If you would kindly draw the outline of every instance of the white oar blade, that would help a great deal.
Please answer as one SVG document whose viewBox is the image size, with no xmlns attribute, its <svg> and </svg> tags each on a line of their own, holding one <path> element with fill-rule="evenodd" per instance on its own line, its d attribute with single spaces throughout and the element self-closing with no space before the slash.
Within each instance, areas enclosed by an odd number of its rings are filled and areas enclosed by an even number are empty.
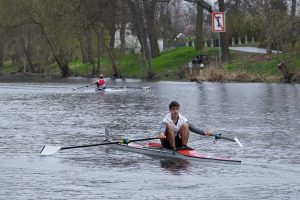
<svg viewBox="0 0 300 200">
<path fill-rule="evenodd" d="M 55 146 L 45 145 L 41 151 L 40 154 L 43 155 L 52 155 L 54 154 L 62 148 L 59 146 Z"/>
<path fill-rule="evenodd" d="M 237 137 L 235 137 L 234 140 L 240 147 L 243 147 L 243 144 L 239 141 Z"/>
<path fill-rule="evenodd" d="M 149 86 L 145 87 L 142 87 L 143 90 L 151 90 L 151 87 Z"/>
</svg>

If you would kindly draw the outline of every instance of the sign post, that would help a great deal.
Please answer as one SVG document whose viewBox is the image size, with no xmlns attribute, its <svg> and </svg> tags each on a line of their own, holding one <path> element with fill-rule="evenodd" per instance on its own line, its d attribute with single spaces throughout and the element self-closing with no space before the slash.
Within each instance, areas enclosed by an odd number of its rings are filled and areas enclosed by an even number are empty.
<svg viewBox="0 0 300 200">
<path fill-rule="evenodd" d="M 225 19 L 225 12 L 212 12 L 212 32 L 219 32 L 219 54 L 220 66 L 222 65 L 221 58 L 222 54 L 221 49 L 221 45 L 220 38 L 221 32 L 226 32 Z"/>
</svg>

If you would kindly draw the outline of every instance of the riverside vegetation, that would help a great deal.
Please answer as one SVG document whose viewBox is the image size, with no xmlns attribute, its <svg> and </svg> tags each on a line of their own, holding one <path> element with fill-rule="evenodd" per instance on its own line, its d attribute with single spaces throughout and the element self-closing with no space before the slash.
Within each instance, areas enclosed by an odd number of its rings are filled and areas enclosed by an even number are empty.
<svg viewBox="0 0 300 200">
<path fill-rule="evenodd" d="M 277 66 L 279 63 L 289 59 L 290 55 L 286 54 L 276 55 L 278 54 L 265 55 L 239 52 L 237 51 L 231 51 L 232 58 L 230 62 L 224 63 L 221 68 L 216 60 L 218 59 L 218 48 L 206 48 L 201 52 L 197 51 L 191 47 L 182 47 L 167 50 L 161 53 L 161 55 L 152 60 L 155 81 L 156 80 L 186 80 L 191 79 L 197 81 L 219 81 L 224 82 L 228 81 L 247 82 L 282 82 L 282 75 Z M 140 54 L 136 54 L 132 52 L 125 55 L 115 52 L 115 56 L 121 72 L 122 77 L 127 78 L 144 78 L 145 72 L 144 61 Z M 37 74 L 18 72 L 18 67 L 7 62 L 4 67 L 0 68 L 0 73 L 2 77 L 13 76 L 43 76 L 60 77 L 61 75 L 59 67 L 54 64 L 45 67 L 43 72 Z M 72 76 L 91 77 L 92 65 L 88 64 L 82 64 L 81 60 L 77 59 L 70 63 L 70 67 Z M 199 54 L 203 54 L 205 58 L 204 61 L 205 68 L 200 71 L 198 67 L 193 67 L 192 75 L 187 65 L 191 60 Z M 106 56 L 101 59 L 101 69 L 106 76 L 111 76 L 112 74 L 110 61 Z M 297 67 L 289 70 L 294 72 L 293 82 L 300 82 L 300 55 L 297 58 Z"/>
</svg>

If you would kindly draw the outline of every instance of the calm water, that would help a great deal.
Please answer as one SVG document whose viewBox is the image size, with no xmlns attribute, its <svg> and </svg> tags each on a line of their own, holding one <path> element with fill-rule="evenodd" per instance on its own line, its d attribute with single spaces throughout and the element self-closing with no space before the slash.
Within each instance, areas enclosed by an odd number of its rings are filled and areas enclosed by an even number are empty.
<svg viewBox="0 0 300 200">
<path fill-rule="evenodd" d="M 0 83 L 0 199 L 300 199 L 300 85 L 269 84 L 251 83 L 247 84 L 229 83 L 195 83 L 173 82 L 143 83 L 135 80 L 113 82 L 108 80 L 110 85 L 152 86 L 152 91 L 132 90 L 116 93 L 95 94 L 92 88 L 85 88 L 73 91 L 72 88 L 88 84 L 93 80 L 79 79 L 72 79 L 56 82 Z M 135 139 L 156 135 L 161 120 L 168 111 L 168 105 L 171 100 L 178 100 L 181 104 L 181 112 L 191 121 L 202 128 L 222 132 L 229 137 L 237 136 L 246 146 L 242 149 L 234 143 L 219 140 L 215 145 L 212 140 L 192 133 L 189 145 L 209 154 L 227 156 L 242 160 L 242 164 L 238 165 L 192 162 L 155 158 L 144 155 L 118 151 L 104 147 L 93 147 L 61 151 L 53 156 L 43 157 L 38 154 L 44 144 L 60 145 L 65 146 L 97 143 L 103 140 L 104 128 L 108 127 L 113 135 Z"/>
</svg>

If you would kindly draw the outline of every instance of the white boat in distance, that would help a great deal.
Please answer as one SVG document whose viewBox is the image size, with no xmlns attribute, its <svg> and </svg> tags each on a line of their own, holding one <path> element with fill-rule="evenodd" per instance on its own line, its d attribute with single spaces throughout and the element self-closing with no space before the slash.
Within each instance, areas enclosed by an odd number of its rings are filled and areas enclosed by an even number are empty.
<svg viewBox="0 0 300 200">
<path fill-rule="evenodd" d="M 149 90 L 151 90 L 151 87 L 150 86 L 142 87 L 129 87 L 125 86 L 123 87 L 112 87 L 103 89 L 99 88 L 97 88 L 96 87 L 95 92 L 99 93 L 98 92 L 102 93 L 103 92 L 123 92 L 134 89 Z"/>
</svg>

